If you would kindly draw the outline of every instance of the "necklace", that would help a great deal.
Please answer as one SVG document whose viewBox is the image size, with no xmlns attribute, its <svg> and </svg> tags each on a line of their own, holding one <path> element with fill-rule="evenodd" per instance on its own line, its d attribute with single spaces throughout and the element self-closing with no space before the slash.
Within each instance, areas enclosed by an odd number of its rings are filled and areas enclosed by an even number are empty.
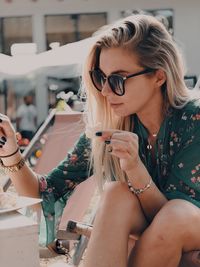
<svg viewBox="0 0 200 267">
<path fill-rule="evenodd" d="M 152 141 L 156 141 L 155 140 L 157 136 L 157 133 L 152 133 L 154 134 L 150 134 L 147 141 L 148 141 L 147 148 L 148 150 L 152 150 L 153 146 L 151 141 L 151 135 L 153 138 L 152 139 L 155 139 Z"/>
<path fill-rule="evenodd" d="M 152 146 L 149 140 L 148 139 L 147 149 L 150 150 L 152 149 Z"/>
<path fill-rule="evenodd" d="M 148 138 L 150 133 L 144 126 L 140 121 L 138 117 L 134 115 L 134 131 L 139 137 L 139 151 L 141 159 L 150 174 L 154 177 L 156 177 L 158 171 L 158 175 L 163 167 L 162 163 L 166 152 L 165 151 L 165 146 L 166 138 L 169 134 L 169 130 L 167 129 L 171 129 L 170 123 L 171 113 L 167 113 L 169 114 L 166 114 L 165 118 L 160 127 L 159 132 L 153 132 L 151 135 L 152 139 Z M 152 140 L 155 140 L 155 146 L 152 145 Z M 156 165 L 161 167 L 157 168 L 155 167 Z M 152 162 L 154 159 L 154 164 L 153 166 Z M 152 153 L 154 157 L 155 158 L 152 158 Z M 160 178 L 156 178 L 154 179 L 158 179 Z"/>
</svg>

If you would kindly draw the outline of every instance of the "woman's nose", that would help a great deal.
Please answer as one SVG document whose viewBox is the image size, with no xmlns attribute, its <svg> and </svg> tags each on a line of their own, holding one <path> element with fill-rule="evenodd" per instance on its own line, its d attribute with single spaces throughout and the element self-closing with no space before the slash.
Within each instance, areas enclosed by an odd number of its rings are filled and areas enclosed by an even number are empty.
<svg viewBox="0 0 200 267">
<path fill-rule="evenodd" d="M 104 97 L 105 97 L 109 94 L 113 92 L 112 91 L 109 85 L 107 79 L 105 83 L 106 84 L 104 84 L 101 92 Z"/>
</svg>

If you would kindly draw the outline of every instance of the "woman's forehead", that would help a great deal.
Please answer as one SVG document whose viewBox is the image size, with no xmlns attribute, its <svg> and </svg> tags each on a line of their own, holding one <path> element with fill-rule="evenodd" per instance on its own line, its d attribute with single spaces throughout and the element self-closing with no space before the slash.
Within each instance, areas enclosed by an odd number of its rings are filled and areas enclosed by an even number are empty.
<svg viewBox="0 0 200 267">
<path fill-rule="evenodd" d="M 99 61 L 99 68 L 104 71 L 105 74 L 109 74 L 113 72 L 117 72 L 120 70 L 124 70 L 124 72 L 131 72 L 138 69 L 140 66 L 138 63 L 138 59 L 136 55 L 132 52 L 122 48 L 105 48 L 101 50 Z"/>
</svg>

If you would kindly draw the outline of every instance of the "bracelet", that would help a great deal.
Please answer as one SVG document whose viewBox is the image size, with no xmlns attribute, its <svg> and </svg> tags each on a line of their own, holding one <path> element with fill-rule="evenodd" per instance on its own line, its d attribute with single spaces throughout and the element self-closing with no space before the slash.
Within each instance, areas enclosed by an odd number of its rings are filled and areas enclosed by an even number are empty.
<svg viewBox="0 0 200 267">
<path fill-rule="evenodd" d="M 19 145 L 16 150 L 17 151 L 15 151 L 11 154 L 3 156 L 0 156 L 0 158 L 7 158 L 12 156 L 16 154 L 19 150 Z"/>
<path fill-rule="evenodd" d="M 131 183 L 129 179 L 127 182 L 128 186 L 131 192 L 135 194 L 136 195 L 138 195 L 144 192 L 148 189 L 149 189 L 152 183 L 152 178 L 150 178 L 150 180 L 148 184 L 147 184 L 142 188 L 134 188 Z"/>
<path fill-rule="evenodd" d="M 7 173 L 7 172 L 11 172 L 13 173 L 18 171 L 23 167 L 25 163 L 25 159 L 23 158 L 21 158 L 19 162 L 13 165 L 9 166 L 5 166 L 0 158 L 0 165 L 1 169 Z"/>
</svg>

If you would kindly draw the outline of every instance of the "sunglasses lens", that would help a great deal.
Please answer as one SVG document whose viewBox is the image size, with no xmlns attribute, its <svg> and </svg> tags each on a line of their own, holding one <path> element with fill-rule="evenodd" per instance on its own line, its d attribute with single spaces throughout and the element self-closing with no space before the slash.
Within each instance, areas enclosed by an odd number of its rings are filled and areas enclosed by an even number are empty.
<svg viewBox="0 0 200 267">
<path fill-rule="evenodd" d="M 120 95 L 120 96 L 124 94 L 123 83 L 123 78 L 121 76 L 117 75 L 113 75 L 115 74 L 109 76 L 109 84 L 112 90 L 115 94 Z"/>
<path fill-rule="evenodd" d="M 94 70 L 92 71 L 91 72 L 91 78 L 94 85 L 99 91 L 101 91 L 105 83 L 106 78 L 105 80 L 103 73 L 99 70 Z"/>
</svg>

